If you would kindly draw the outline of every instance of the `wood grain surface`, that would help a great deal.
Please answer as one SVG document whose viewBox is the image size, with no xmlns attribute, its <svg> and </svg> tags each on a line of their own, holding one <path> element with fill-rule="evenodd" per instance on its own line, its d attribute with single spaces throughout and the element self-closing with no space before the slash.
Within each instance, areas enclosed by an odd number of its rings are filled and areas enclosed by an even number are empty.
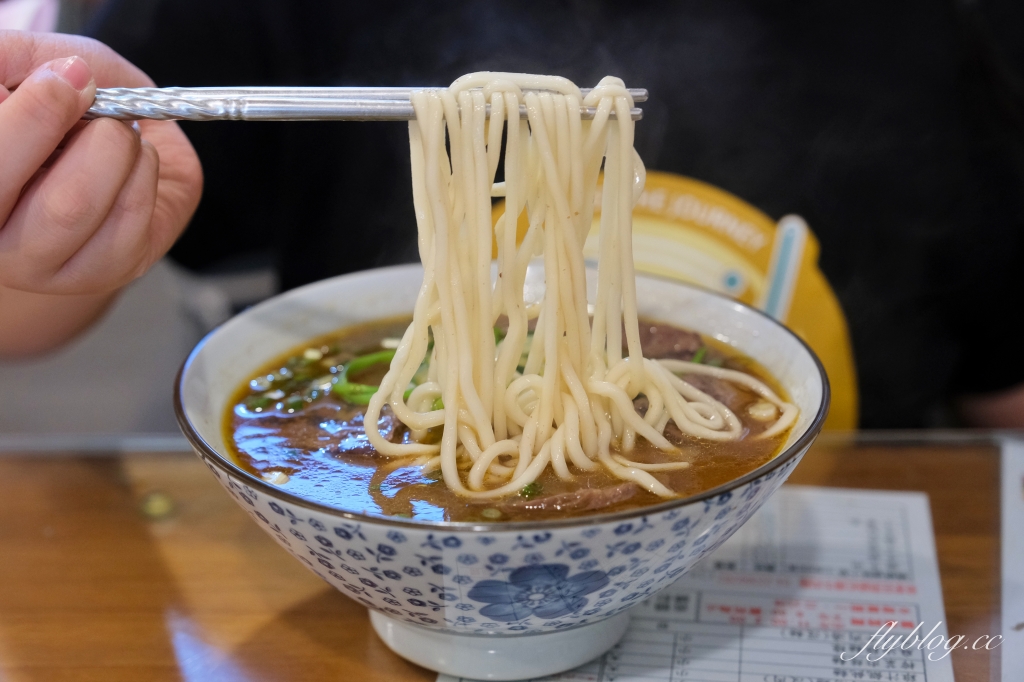
<svg viewBox="0 0 1024 682">
<path fill-rule="evenodd" d="M 0 679 L 4 682 L 180 681 L 205 682 L 357 680 L 362 681 L 434 680 L 435 675 L 392 654 L 373 634 L 364 608 L 327 586 L 279 548 L 240 510 L 196 459 L 189 454 L 82 455 L 0 455 Z M 925 491 L 930 495 L 950 634 L 998 634 L 998 455 L 994 445 L 866 445 L 832 439 L 815 446 L 790 478 L 796 484 Z M 958 682 L 990 682 L 990 653 L 958 650 L 952 656 Z"/>
</svg>

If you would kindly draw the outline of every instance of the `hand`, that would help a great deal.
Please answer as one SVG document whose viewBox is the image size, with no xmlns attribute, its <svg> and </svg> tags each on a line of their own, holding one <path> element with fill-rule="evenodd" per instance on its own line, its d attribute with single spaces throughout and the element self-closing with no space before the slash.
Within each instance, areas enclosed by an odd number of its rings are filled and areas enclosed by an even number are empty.
<svg viewBox="0 0 1024 682">
<path fill-rule="evenodd" d="M 197 206 L 202 182 L 200 165 L 187 139 L 174 122 L 140 121 L 140 135 L 125 123 L 107 119 L 78 123 L 92 101 L 97 87 L 141 87 L 153 85 L 147 76 L 103 45 L 90 40 L 55 35 L 0 31 L 0 158 L 5 159 L 0 168 L 0 286 L 29 292 L 55 294 L 97 294 L 113 291 L 142 274 L 171 247 Z"/>
<path fill-rule="evenodd" d="M 79 121 L 93 100 L 96 87 L 152 87 L 148 77 L 108 48 L 92 40 L 61 35 L 0 31 L 0 180 L 0 317 L 0 353 L 31 352 L 35 347 L 56 345 L 95 319 L 118 289 L 142 274 L 171 247 L 194 212 L 201 192 L 202 175 L 196 154 L 178 126 L 171 122 L 142 121 L 137 132 L 128 124 L 107 119 Z M 76 319 L 45 322 L 51 306 Z"/>
<path fill-rule="evenodd" d="M 963 396 L 956 400 L 960 415 L 968 426 L 993 429 L 1017 429 L 1024 428 L 1024 385 L 1018 385 L 998 392 Z"/>
</svg>

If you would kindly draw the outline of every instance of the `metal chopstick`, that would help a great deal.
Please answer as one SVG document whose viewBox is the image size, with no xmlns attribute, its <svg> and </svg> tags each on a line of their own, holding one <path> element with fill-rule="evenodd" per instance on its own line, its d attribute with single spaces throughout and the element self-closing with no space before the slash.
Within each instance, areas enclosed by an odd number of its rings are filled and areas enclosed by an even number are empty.
<svg viewBox="0 0 1024 682">
<path fill-rule="evenodd" d="M 408 98 L 411 92 L 419 88 L 317 88 L 252 87 L 248 88 L 118 88 L 97 90 L 95 102 L 84 118 L 108 117 L 123 120 L 190 120 L 195 121 L 218 120 L 307 120 L 400 121 L 414 119 L 414 110 Z M 646 101 L 646 89 L 630 90 L 635 101 Z M 581 107 L 583 118 L 593 118 L 597 108 Z M 638 121 L 642 116 L 642 109 L 632 108 L 630 117 Z M 526 117 L 526 106 L 521 106 L 520 117 Z"/>
<path fill-rule="evenodd" d="M 116 88 L 101 90 L 106 93 L 124 93 L 156 91 L 163 94 L 186 97 L 190 96 L 217 95 L 300 96 L 304 98 L 326 98 L 379 99 L 407 99 L 411 93 L 417 90 L 433 89 L 429 87 L 398 87 L 356 86 L 308 87 L 268 86 L 214 87 L 187 87 L 143 88 L 136 89 Z M 635 103 L 639 103 L 648 100 L 648 90 L 640 88 L 628 89 Z M 585 97 L 591 92 L 592 88 L 583 88 L 579 91 Z"/>
</svg>

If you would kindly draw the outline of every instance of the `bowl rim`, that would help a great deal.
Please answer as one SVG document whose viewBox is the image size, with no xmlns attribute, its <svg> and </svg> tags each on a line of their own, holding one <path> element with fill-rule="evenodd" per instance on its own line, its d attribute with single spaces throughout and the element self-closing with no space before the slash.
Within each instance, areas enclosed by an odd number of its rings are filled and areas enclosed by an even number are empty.
<svg viewBox="0 0 1024 682">
<path fill-rule="evenodd" d="M 185 412 L 182 397 L 182 389 L 185 375 L 191 364 L 212 337 L 220 332 L 223 324 L 215 328 L 203 337 L 184 360 L 175 378 L 173 400 L 176 419 L 185 437 L 197 452 L 229 474 L 238 477 L 273 498 L 282 498 L 290 504 L 358 522 L 421 530 L 438 529 L 449 531 L 492 532 L 514 531 L 518 532 L 570 527 L 591 526 L 653 515 L 716 497 L 762 477 L 800 455 L 819 434 L 829 410 L 831 395 L 829 379 L 820 360 L 808 344 L 785 325 L 764 312 L 720 293 L 692 284 L 653 274 L 637 273 L 637 277 L 657 280 L 698 291 L 744 309 L 766 319 L 794 339 L 810 355 L 822 382 L 822 397 L 816 414 L 805 432 L 791 445 L 767 462 L 742 476 L 697 494 L 624 511 L 588 515 L 563 519 L 542 519 L 534 521 L 482 522 L 450 521 L 427 521 L 355 512 L 328 504 L 315 502 L 272 485 L 237 465 L 230 457 L 217 451 L 198 433 Z M 357 277 L 371 272 L 405 268 L 413 264 L 405 264 L 358 271 L 314 282 L 273 297 L 246 311 L 250 312 L 269 304 L 282 296 L 301 297 L 303 292 L 344 278 Z"/>
</svg>

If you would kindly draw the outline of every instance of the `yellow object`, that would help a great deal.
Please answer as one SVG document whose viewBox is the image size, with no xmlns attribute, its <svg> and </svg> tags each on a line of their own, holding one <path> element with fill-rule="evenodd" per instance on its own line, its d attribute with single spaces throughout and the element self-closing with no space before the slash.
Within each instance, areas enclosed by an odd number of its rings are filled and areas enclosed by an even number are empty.
<svg viewBox="0 0 1024 682">
<path fill-rule="evenodd" d="M 789 327 L 815 351 L 827 371 L 832 389 L 832 402 L 825 429 L 847 430 L 856 428 L 858 407 L 856 377 L 846 321 L 835 295 L 817 264 L 819 243 L 799 216 L 785 216 L 777 223 L 761 211 L 728 192 L 697 180 L 667 173 L 648 171 L 644 190 L 633 212 L 633 245 L 636 270 L 699 285 L 761 309 Z M 587 259 L 596 259 L 600 196 L 596 197 L 595 221 L 585 246 Z M 517 228 L 521 240 L 528 226 L 523 215 Z M 502 204 L 494 206 L 494 219 L 502 214 Z"/>
</svg>

